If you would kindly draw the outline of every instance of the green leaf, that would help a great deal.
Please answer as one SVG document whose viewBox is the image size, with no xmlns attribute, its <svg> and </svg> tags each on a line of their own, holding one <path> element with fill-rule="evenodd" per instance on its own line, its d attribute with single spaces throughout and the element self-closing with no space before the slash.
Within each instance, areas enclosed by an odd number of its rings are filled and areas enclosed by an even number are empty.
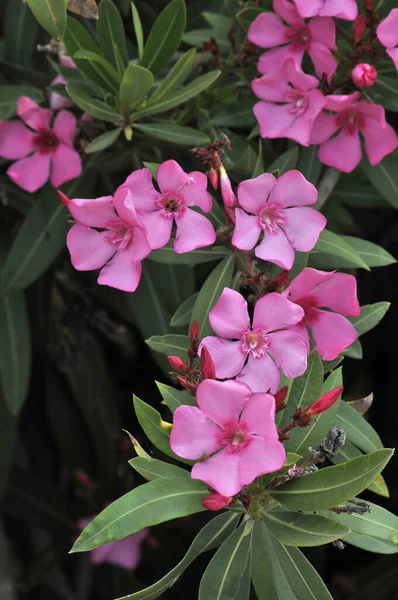
<svg viewBox="0 0 398 600">
<path fill-rule="evenodd" d="M 236 19 L 243 29 L 246 31 L 248 30 L 251 24 L 258 16 L 264 12 L 261 8 L 251 7 L 249 8 L 245 8 L 237 13 L 235 16 Z"/>
<path fill-rule="evenodd" d="M 299 155 L 298 149 L 296 146 L 295 148 L 288 150 L 282 154 L 268 167 L 267 172 L 271 173 L 278 177 L 285 173 L 287 171 L 295 168 L 296 167 Z"/>
<path fill-rule="evenodd" d="M 380 193 L 387 202 L 395 208 L 398 208 L 398 172 L 396 167 L 398 156 L 398 149 L 389 154 L 377 165 L 372 167 L 366 158 L 363 159 L 360 166 L 365 175 L 372 184 Z"/>
<path fill-rule="evenodd" d="M 333 521 L 321 516 L 310 514 L 301 514 L 290 511 L 274 510 L 276 511 L 268 511 L 263 514 L 263 518 L 264 524 L 268 530 L 280 543 L 290 546 L 310 547 L 323 545 L 334 541 L 348 534 L 350 531 L 349 527 L 344 526 L 340 527 L 335 527 L 336 523 Z"/>
<path fill-rule="evenodd" d="M 120 76 L 122 76 L 124 69 L 128 63 L 128 58 L 126 46 L 124 26 L 119 12 L 114 3 L 110 0 L 101 0 L 98 11 L 99 15 L 97 23 L 97 30 L 99 45 L 102 54 L 116 69 Z"/>
<path fill-rule="evenodd" d="M 362 456 L 363 454 L 360 450 L 349 441 L 347 440 L 344 445 L 339 451 L 337 455 L 333 458 L 332 462 L 335 464 L 340 464 L 358 457 Z M 389 491 L 384 478 L 382 475 L 378 475 L 374 480 L 374 481 L 367 486 L 367 489 L 377 494 L 387 498 L 390 496 Z"/>
<path fill-rule="evenodd" d="M 254 525 L 252 549 L 252 581 L 258 600 L 278 600 L 278 595 L 274 584 L 271 563 L 263 533 L 267 536 L 270 535 L 266 532 L 263 521 L 256 521 Z"/>
<path fill-rule="evenodd" d="M 198 292 L 191 296 L 186 299 L 178 308 L 172 317 L 170 323 L 171 327 L 177 327 L 189 325 L 192 312 L 195 303 L 198 295 Z"/>
<path fill-rule="evenodd" d="M 11 413 L 17 416 L 25 400 L 29 386 L 31 363 L 31 345 L 29 325 L 24 293 L 19 291 L 5 296 L 0 296 L 0 329 L 1 333 L 0 344 L 0 382 L 5 401 Z"/>
<path fill-rule="evenodd" d="M 306 179 L 316 186 L 319 182 L 320 176 L 323 166 L 318 157 L 318 146 L 312 145 L 308 147 L 300 147 L 298 164 L 297 165 L 297 169 L 303 174 Z"/>
<path fill-rule="evenodd" d="M 239 589 L 249 556 L 251 544 L 252 532 L 247 533 L 244 526 L 242 525 L 232 533 L 216 552 L 205 571 L 200 583 L 198 600 L 220 600 L 233 599 Z"/>
<path fill-rule="evenodd" d="M 130 63 L 124 73 L 122 82 L 120 86 L 119 97 L 122 103 L 132 108 L 133 108 L 140 104 L 146 97 L 153 84 L 153 76 L 150 71 L 133 63 Z"/>
<path fill-rule="evenodd" d="M 396 78 L 378 74 L 376 82 L 368 91 L 369 95 L 376 104 L 380 104 L 387 110 L 398 112 L 398 86 Z"/>
<path fill-rule="evenodd" d="M 4 393 L 0 395 L 0 435 L 2 450 L 0 456 L 0 500 L 2 500 L 4 492 L 6 488 L 8 480 L 9 471 L 13 457 L 15 435 L 17 431 L 17 417 L 11 414 L 5 400 Z"/>
<path fill-rule="evenodd" d="M 11 2 L 6 3 L 6 10 L 3 30 L 4 38 L 4 56 L 6 60 L 19 65 L 28 65 L 32 54 L 35 48 L 35 44 L 38 30 L 38 24 L 27 4 L 22 2 Z M 2 85 L 2 96 L 4 87 Z"/>
<path fill-rule="evenodd" d="M 168 63 L 179 46 L 186 26 L 186 9 L 184 0 L 172 0 L 162 11 L 153 25 L 144 47 L 143 55 L 141 61 L 141 65 L 149 69 L 155 75 L 159 73 Z"/>
<path fill-rule="evenodd" d="M 368 453 L 383 448 L 382 441 L 377 433 L 364 417 L 359 414 L 354 408 L 345 402 L 341 402 L 339 408 L 338 414 L 336 416 L 335 423 L 336 427 L 345 431 L 348 440 L 364 452 Z"/>
<path fill-rule="evenodd" d="M 217 547 L 226 539 L 235 528 L 240 515 L 228 512 L 226 512 L 217 516 L 213 519 L 198 533 L 183 559 L 166 575 L 160 580 L 146 589 L 127 595 L 117 600 L 155 600 L 165 593 L 178 579 L 190 564 L 202 553 Z"/>
<path fill-rule="evenodd" d="M 203 43 L 209 40 L 215 34 L 215 30 L 212 28 L 201 28 L 187 31 L 182 38 L 184 43 L 189 44 L 187 45 L 195 46 L 201 49 L 203 48 Z M 227 31 L 223 32 L 218 32 L 217 43 L 219 47 L 221 54 L 226 55 L 230 53 L 231 49 L 231 45 L 227 37 Z"/>
<path fill-rule="evenodd" d="M 97 53 L 87 50 L 78 50 L 73 57 L 74 60 L 85 61 L 89 62 L 91 66 L 95 65 L 95 67 L 104 79 L 106 78 L 108 87 L 112 92 L 117 93 L 118 89 L 118 85 L 119 77 L 117 73 L 112 64 L 103 57 Z"/>
<path fill-rule="evenodd" d="M 40 103 L 44 101 L 44 96 L 41 90 L 31 86 L 25 85 L 2 85 L 1 87 L 0 110 L 0 119 L 5 120 L 12 118 L 17 114 L 16 107 L 18 98 L 22 96 L 27 96 L 37 103 Z"/>
<path fill-rule="evenodd" d="M 92 141 L 85 147 L 85 154 L 92 154 L 103 150 L 111 146 L 117 140 L 119 136 L 122 131 L 122 127 L 120 127 L 104 133 L 97 137 Z"/>
<path fill-rule="evenodd" d="M 230 256 L 232 251 L 228 248 L 223 246 L 211 246 L 202 248 L 189 252 L 181 254 L 177 254 L 174 249 L 172 244 L 168 244 L 168 245 L 158 250 L 152 251 L 148 257 L 148 259 L 161 264 L 188 265 L 194 265 L 213 261 Z"/>
<path fill-rule="evenodd" d="M 205 510 L 200 501 L 208 494 L 207 487 L 201 482 L 190 479 L 157 479 L 136 488 L 126 494 L 105 508 L 83 531 L 75 543 L 71 551 L 72 553 L 92 550 L 102 544 L 121 539 L 144 528 Z"/>
<path fill-rule="evenodd" d="M 254 125 L 256 120 L 253 111 L 253 107 L 256 99 L 250 97 L 231 104 L 226 104 L 209 120 L 209 125 L 224 127 L 245 127 Z"/>
<path fill-rule="evenodd" d="M 357 338 L 353 343 L 344 350 L 343 353 L 344 356 L 359 360 L 363 358 L 363 351 L 361 343 Z"/>
<path fill-rule="evenodd" d="M 142 59 L 144 47 L 144 39 L 142 26 L 141 21 L 138 10 L 133 2 L 131 2 L 132 15 L 133 21 L 133 26 L 136 38 L 138 53 L 139 60 L 141 61 Z"/>
<path fill-rule="evenodd" d="M 69 84 L 66 88 L 69 95 L 77 106 L 92 116 L 100 120 L 112 122 L 113 123 L 119 125 L 121 121 L 121 115 L 102 101 L 93 98 L 87 94 L 84 89 L 74 84 Z"/>
<path fill-rule="evenodd" d="M 235 262 L 235 256 L 231 254 L 230 256 L 224 258 L 210 274 L 203 285 L 198 295 L 192 312 L 191 323 L 196 320 L 199 326 L 199 338 L 202 338 L 213 333 L 208 318 L 209 311 L 211 310 L 219 298 L 224 288 L 231 286 Z"/>
<path fill-rule="evenodd" d="M 164 402 L 168 407 L 173 414 L 179 406 L 185 405 L 197 406 L 195 398 L 186 391 L 181 391 L 167 385 L 157 382 L 155 382 L 162 396 Z"/>
<path fill-rule="evenodd" d="M 319 253 L 323 253 L 342 258 L 350 263 L 351 265 L 364 268 L 364 269 L 369 270 L 368 266 L 361 256 L 357 253 L 355 249 L 340 236 L 328 230 L 323 230 L 320 235 L 319 240 L 314 249 L 311 251 L 310 255 Z"/>
<path fill-rule="evenodd" d="M 190 478 L 190 472 L 174 465 L 152 458 L 135 457 L 129 461 L 129 464 L 146 479 L 150 481 L 161 478 L 166 479 L 183 479 Z"/>
<path fill-rule="evenodd" d="M 350 244 L 363 259 L 369 267 L 376 267 L 389 265 L 397 262 L 395 258 L 388 252 L 381 247 L 371 242 L 350 236 L 342 236 L 343 239 Z"/>
<path fill-rule="evenodd" d="M 356 496 L 368 486 L 383 469 L 390 459 L 393 453 L 392 449 L 383 449 L 335 466 L 324 468 L 318 471 L 288 482 L 277 489 L 270 490 L 271 496 L 290 508 L 308 511 L 330 508 Z"/>
<path fill-rule="evenodd" d="M 191 147 L 195 145 L 204 146 L 210 142 L 210 138 L 204 133 L 192 128 L 183 126 L 165 123 L 155 123 L 147 124 L 135 123 L 134 128 L 155 138 L 174 144 Z"/>
<path fill-rule="evenodd" d="M 187 358 L 187 350 L 190 345 L 190 338 L 184 335 L 170 334 L 162 336 L 153 336 L 146 340 L 147 345 L 153 350 L 167 356 L 169 355 L 178 356 L 181 358 Z"/>
<path fill-rule="evenodd" d="M 37 20 L 40 24 L 53 38 L 62 39 L 66 29 L 67 21 L 66 5 L 65 0 L 27 0 L 28 5 Z"/>
<path fill-rule="evenodd" d="M 216 32 L 220 31 L 223 32 L 227 31 L 233 24 L 233 18 L 218 12 L 213 12 L 205 11 L 201 13 L 203 17 L 207 22 Z"/>
<path fill-rule="evenodd" d="M 359 336 L 360 336 L 372 329 L 380 322 L 386 313 L 390 306 L 390 302 L 380 302 L 370 305 L 365 305 L 361 307 L 361 314 L 357 317 L 349 317 L 349 319 L 354 326 Z"/>
<path fill-rule="evenodd" d="M 183 54 L 177 62 L 167 74 L 165 78 L 161 82 L 148 100 L 148 106 L 157 103 L 163 98 L 168 96 L 173 91 L 180 87 L 190 75 L 194 68 L 197 53 L 196 48 L 192 48 Z"/>
<path fill-rule="evenodd" d="M 220 71 L 214 70 L 200 76 L 195 79 L 186 86 L 175 92 L 171 92 L 166 95 L 159 101 L 138 111 L 133 115 L 135 119 L 141 119 L 141 118 L 168 111 L 173 108 L 197 96 L 215 82 L 220 75 Z"/>
</svg>

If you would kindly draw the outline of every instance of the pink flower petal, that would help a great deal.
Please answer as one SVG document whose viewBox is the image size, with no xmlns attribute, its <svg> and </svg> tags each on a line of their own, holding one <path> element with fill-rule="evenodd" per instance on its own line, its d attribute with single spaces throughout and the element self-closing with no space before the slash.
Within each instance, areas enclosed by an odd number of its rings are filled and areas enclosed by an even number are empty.
<svg viewBox="0 0 398 600">
<path fill-rule="evenodd" d="M 73 143 L 74 137 L 76 130 L 77 121 L 75 116 L 71 112 L 67 110 L 61 110 L 57 115 L 54 121 L 53 127 L 53 131 L 59 140 L 68 146 L 73 148 Z"/>
<path fill-rule="evenodd" d="M 73 105 L 73 102 L 60 94 L 56 92 L 50 90 L 48 93 L 49 102 L 51 109 L 56 110 L 69 107 Z M 67 84 L 66 80 L 60 75 L 58 75 L 51 81 L 50 86 L 58 84 Z"/>
<path fill-rule="evenodd" d="M 392 48 L 398 45 L 398 8 L 394 8 L 384 20 L 380 24 L 377 28 L 376 33 L 379 40 L 386 48 Z"/>
<path fill-rule="evenodd" d="M 304 323 L 306 322 L 302 322 L 297 324 L 289 326 L 289 330 L 296 333 L 302 337 L 306 345 L 307 353 L 307 355 L 310 351 L 310 342 L 306 324 Z"/>
<path fill-rule="evenodd" d="M 328 83 L 330 83 L 333 74 L 337 68 L 338 64 L 331 51 L 326 45 L 313 39 L 310 45 L 308 52 L 314 64 L 316 74 L 320 79 L 326 74 Z"/>
<path fill-rule="evenodd" d="M 355 0 L 294 0 L 294 1 L 301 16 L 305 18 L 311 17 L 317 15 L 327 17 L 336 17 L 348 20 L 353 20 L 357 17 L 358 11 L 358 7 Z"/>
<path fill-rule="evenodd" d="M 140 281 L 142 270 L 141 262 L 137 262 L 136 256 L 139 251 L 135 247 L 134 241 L 129 248 L 125 250 L 119 250 L 114 256 L 102 269 L 97 280 L 100 285 L 106 285 L 127 292 L 134 292 L 137 288 Z M 149 246 L 147 251 L 146 256 L 149 254 Z"/>
<path fill-rule="evenodd" d="M 9 121 L 0 121 L 0 157 L 13 160 L 22 158 L 26 156 L 34 150 L 33 141 L 35 134 L 28 129 L 19 121 L 15 120 Z"/>
<path fill-rule="evenodd" d="M 248 39 L 254 44 L 262 48 L 270 48 L 288 43 L 288 36 L 290 28 L 285 26 L 279 16 L 270 12 L 266 12 L 259 15 L 251 24 L 248 31 Z"/>
<path fill-rule="evenodd" d="M 90 562 L 96 565 L 103 564 L 108 562 L 108 557 L 112 551 L 114 542 L 109 542 L 96 548 L 90 552 Z"/>
<path fill-rule="evenodd" d="M 328 312 L 321 310 L 317 310 L 317 320 L 310 323 L 310 327 L 315 344 L 323 360 L 333 360 L 346 348 L 357 339 L 357 334 L 352 324 L 343 316 L 332 312 Z"/>
<path fill-rule="evenodd" d="M 256 358 L 250 357 L 247 364 L 237 378 L 237 381 L 244 383 L 249 386 L 253 393 L 264 392 L 268 392 L 275 393 L 278 389 L 280 381 L 280 373 L 278 368 L 273 360 L 268 354 L 264 354 L 261 358 Z"/>
<path fill-rule="evenodd" d="M 36 153 L 27 158 L 23 158 L 12 164 L 7 171 L 8 176 L 21 188 L 33 193 L 43 186 L 49 178 L 51 158 L 50 154 L 44 155 Z"/>
<path fill-rule="evenodd" d="M 308 91 L 309 89 L 316 88 L 319 84 L 319 80 L 315 77 L 304 73 L 301 67 L 294 58 L 288 58 L 284 63 L 282 69 L 286 79 L 292 83 L 293 87 L 301 91 Z"/>
<path fill-rule="evenodd" d="M 336 33 L 336 28 L 334 19 L 329 17 L 315 17 L 308 23 L 308 27 L 314 40 L 321 43 L 331 50 L 337 50 L 335 39 Z"/>
<path fill-rule="evenodd" d="M 219 427 L 214 423 L 209 420 L 199 408 L 191 406 L 181 406 L 175 411 L 173 421 L 174 422 L 170 437 L 170 446 L 174 453 L 181 457 L 194 460 L 199 458 L 204 454 L 210 455 L 221 448 L 217 436 L 220 431 Z"/>
<path fill-rule="evenodd" d="M 327 114 L 324 112 L 320 112 L 314 121 L 310 136 L 310 144 L 320 144 L 326 141 L 338 130 L 339 126 L 337 122 L 337 115 Z"/>
<path fill-rule="evenodd" d="M 292 90 L 285 79 L 281 77 L 279 72 L 273 71 L 253 80 L 251 84 L 252 89 L 255 95 L 260 99 L 267 102 L 286 102 L 286 94 Z"/>
<path fill-rule="evenodd" d="M 317 191 L 314 185 L 309 182 L 298 170 L 290 170 L 282 175 L 277 181 L 271 192 L 269 199 L 269 203 L 275 203 L 284 208 L 296 206 L 303 206 L 313 204 L 317 201 Z"/>
<path fill-rule="evenodd" d="M 139 219 L 145 229 L 149 245 L 153 249 L 157 249 L 166 245 L 170 238 L 173 224 L 173 219 L 162 216 L 160 209 L 159 211 L 149 212 L 139 212 Z M 126 208 L 128 208 L 129 204 L 127 201 Z"/>
<path fill-rule="evenodd" d="M 283 224 L 283 228 L 292 247 L 301 252 L 307 252 L 313 249 L 318 241 L 320 233 L 326 226 L 327 220 L 318 210 L 307 207 L 298 207 L 285 210 L 286 223 Z"/>
<path fill-rule="evenodd" d="M 70 255 L 72 264 L 76 270 L 85 271 L 101 268 L 115 254 L 116 248 L 113 244 L 107 241 L 108 231 L 99 232 L 94 229 L 76 223 L 69 231 L 67 235 L 67 245 Z"/>
<path fill-rule="evenodd" d="M 135 541 L 134 536 L 137 534 L 133 534 L 115 542 L 111 543 L 112 547 L 107 557 L 107 562 L 110 564 L 121 567 L 128 570 L 133 570 L 138 566 L 141 556 L 140 543 Z"/>
<path fill-rule="evenodd" d="M 280 228 L 277 233 L 264 232 L 264 237 L 260 245 L 255 248 L 255 255 L 263 260 L 272 262 L 284 269 L 290 270 L 292 268 L 294 261 L 294 251 L 284 232 Z"/>
<path fill-rule="evenodd" d="M 303 25 L 303 21 L 302 17 L 298 14 L 297 7 L 289 0 L 273 0 L 273 9 L 284 21 L 290 25 Z"/>
<path fill-rule="evenodd" d="M 383 128 L 376 120 L 367 118 L 365 122 L 362 132 L 365 139 L 365 150 L 371 165 L 374 166 L 378 164 L 384 157 L 395 150 L 398 145 L 398 140 L 394 129 L 387 123 Z"/>
<path fill-rule="evenodd" d="M 356 278 L 350 274 L 340 273 L 333 273 L 330 278 L 322 282 L 311 292 L 311 296 L 316 298 L 320 302 L 320 306 L 329 308 L 339 313 L 351 316 L 358 316 L 361 310 L 357 298 L 357 287 Z"/>
<path fill-rule="evenodd" d="M 248 306 L 246 301 L 242 295 L 238 292 L 229 288 L 225 287 L 215 305 L 209 312 L 209 318 L 210 324 L 214 332 L 219 336 L 226 339 L 235 338 L 240 338 L 250 327 L 250 320 L 248 312 Z"/>
<path fill-rule="evenodd" d="M 272 72 L 280 73 L 281 65 L 290 58 L 294 59 L 300 66 L 304 55 L 304 50 L 296 50 L 293 44 L 288 45 L 271 49 L 261 55 L 258 64 L 258 70 L 265 75 Z"/>
<path fill-rule="evenodd" d="M 160 164 L 157 171 L 157 182 L 162 193 L 172 192 L 177 193 L 189 182 L 189 177 L 175 160 L 169 160 Z"/>
<path fill-rule="evenodd" d="M 62 143 L 60 143 L 57 147 L 53 155 L 51 174 L 51 183 L 56 189 L 65 182 L 76 178 L 80 176 L 82 172 L 82 162 L 79 153 L 74 149 Z"/>
<path fill-rule="evenodd" d="M 290 138 L 290 130 L 297 118 L 295 114 L 291 113 L 289 104 L 279 105 L 267 102 L 260 101 L 254 105 L 253 110 L 259 124 L 260 132 L 261 137 L 273 139 L 282 137 L 286 137 Z"/>
<path fill-rule="evenodd" d="M 50 120 L 53 113 L 50 109 L 44 109 L 42 108 L 27 96 L 22 96 L 18 98 L 16 107 L 18 116 L 30 127 L 35 130 L 44 129 L 50 129 Z"/>
<path fill-rule="evenodd" d="M 133 226 L 140 226 L 140 220 L 135 207 L 131 191 L 126 187 L 119 187 L 116 191 L 113 199 L 113 203 L 116 209 L 119 216 L 125 224 Z"/>
<path fill-rule="evenodd" d="M 114 221 L 118 218 L 115 212 L 112 202 L 112 196 L 98 197 L 100 198 L 89 199 L 75 198 L 70 201 L 68 205 L 68 209 L 75 220 L 82 225 L 90 227 L 105 228 L 110 221 Z"/>
<path fill-rule="evenodd" d="M 269 332 L 284 328 L 301 321 L 304 316 L 304 310 L 299 306 L 291 302 L 279 293 L 274 292 L 264 296 L 258 300 L 254 308 L 253 323 L 253 329 L 260 327 Z"/>
<path fill-rule="evenodd" d="M 207 336 L 202 341 L 201 345 L 205 346 L 208 350 L 214 363 L 217 378 L 221 379 L 234 377 L 239 374 L 242 369 L 246 359 L 246 355 L 241 349 L 241 341 L 232 342 L 213 336 Z"/>
<path fill-rule="evenodd" d="M 262 207 L 264 207 L 269 194 L 276 182 L 276 178 L 273 175 L 266 173 L 255 178 L 241 182 L 238 187 L 237 195 L 240 204 L 245 210 L 254 214 L 258 213 Z"/>
<path fill-rule="evenodd" d="M 334 272 L 327 272 L 308 267 L 305 267 L 292 281 L 288 287 L 282 294 L 286 296 L 293 301 L 311 294 L 315 287 L 321 283 L 328 280 L 334 275 Z"/>
<path fill-rule="evenodd" d="M 282 369 L 286 376 L 290 378 L 295 378 L 303 374 L 307 367 L 307 349 L 306 344 L 302 337 L 295 332 L 288 330 L 284 330 L 273 333 L 269 335 L 269 352 L 274 359 L 278 367 Z"/>
<path fill-rule="evenodd" d="M 286 453 L 282 444 L 278 441 L 273 441 L 265 440 L 259 437 L 253 437 L 250 444 L 241 452 L 238 470 L 239 479 L 242 486 L 250 484 L 259 476 L 267 473 L 274 472 L 282 468 L 286 459 Z"/>
<path fill-rule="evenodd" d="M 198 386 L 197 393 L 197 402 L 200 408 L 207 417 L 214 423 L 223 428 L 225 423 L 232 421 L 238 421 L 240 414 L 251 397 L 251 390 L 245 385 L 236 381 L 225 381 L 223 382 L 214 380 L 206 379 Z"/>
<path fill-rule="evenodd" d="M 235 216 L 236 220 L 232 240 L 232 245 L 242 250 L 251 250 L 257 242 L 262 229 L 258 222 L 258 217 L 249 215 L 242 210 L 238 208 L 235 211 Z"/>
<path fill-rule="evenodd" d="M 275 398 L 269 394 L 261 393 L 255 393 L 250 398 L 243 410 L 240 421 L 241 423 L 245 423 L 248 427 L 251 434 L 255 434 L 266 438 L 270 441 L 276 441 L 279 439 L 277 429 L 275 423 Z"/>
<path fill-rule="evenodd" d="M 305 146 L 309 145 L 311 141 L 311 134 L 314 122 L 324 106 L 325 102 L 324 95 L 318 90 L 312 90 L 307 93 L 307 107 L 305 111 L 302 115 L 297 117 L 290 127 L 288 132 L 284 132 L 283 135 L 292 139 Z"/>
<path fill-rule="evenodd" d="M 342 130 L 337 136 L 327 141 L 320 146 L 319 153 L 319 159 L 325 164 L 334 167 L 343 172 L 350 173 L 359 163 L 362 155 L 359 133 L 357 132 L 350 134 L 345 130 Z"/>
<path fill-rule="evenodd" d="M 212 206 L 212 197 L 206 192 L 208 179 L 205 174 L 200 172 L 191 172 L 188 176 L 195 180 L 191 183 L 185 185 L 182 191 L 182 195 L 186 204 L 190 206 L 196 206 L 200 207 L 202 211 L 207 212 L 211 210 Z"/>
<path fill-rule="evenodd" d="M 201 480 L 205 482 L 211 487 L 224 496 L 232 496 L 238 494 L 242 487 L 238 475 L 239 453 L 229 453 L 225 450 L 222 451 L 203 461 L 195 464 L 192 469 L 191 474 L 191 478 Z"/>
<path fill-rule="evenodd" d="M 191 209 L 186 208 L 183 214 L 179 217 L 175 217 L 177 227 L 176 236 L 174 243 L 174 250 L 179 254 L 189 252 L 193 250 L 213 244 L 216 240 L 216 236 L 214 228 L 211 222 L 204 216 Z"/>
<path fill-rule="evenodd" d="M 357 100 L 361 93 L 357 91 L 353 93 L 348 95 L 329 95 L 325 97 L 326 102 L 325 109 L 330 110 L 337 112 L 340 112 L 355 105 Z"/>
<path fill-rule="evenodd" d="M 387 53 L 393 61 L 395 66 L 398 72 L 398 48 L 394 48 L 392 49 L 387 49 L 386 51 Z"/>
<path fill-rule="evenodd" d="M 162 197 L 160 193 L 156 191 L 153 185 L 150 171 L 146 168 L 144 168 L 133 172 L 120 187 L 127 187 L 131 192 L 134 205 L 137 210 L 142 211 L 152 211 L 159 208 L 157 201 Z"/>
<path fill-rule="evenodd" d="M 297 10 L 301 17 L 306 18 L 313 17 L 319 14 L 319 11 L 322 7 L 325 1 L 321 0 L 293 0 L 296 6 Z"/>
</svg>

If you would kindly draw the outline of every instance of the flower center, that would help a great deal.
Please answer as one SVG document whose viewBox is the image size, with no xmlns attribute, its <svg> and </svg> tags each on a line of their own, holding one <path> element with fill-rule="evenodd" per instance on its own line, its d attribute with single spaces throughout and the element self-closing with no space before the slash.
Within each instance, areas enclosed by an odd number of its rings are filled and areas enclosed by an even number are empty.
<svg viewBox="0 0 398 600">
<path fill-rule="evenodd" d="M 262 228 L 270 233 L 278 233 L 278 225 L 284 224 L 286 222 L 286 218 L 283 209 L 279 206 L 275 204 L 271 203 L 267 203 L 264 207 L 260 209 L 258 216 L 259 220 L 259 224 Z"/>
<path fill-rule="evenodd" d="M 249 330 L 242 335 L 242 340 L 241 347 L 242 351 L 253 356 L 253 358 L 259 358 L 264 355 L 268 347 L 269 343 L 267 333 L 263 328 L 257 328 L 253 330 Z"/>
<path fill-rule="evenodd" d="M 295 25 L 290 28 L 286 35 L 287 41 L 291 42 L 293 49 L 299 51 L 308 50 L 311 40 L 311 34 L 307 26 L 299 25 Z"/>
<path fill-rule="evenodd" d="M 363 129 L 365 122 L 364 116 L 358 113 L 355 107 L 351 107 L 341 112 L 337 115 L 337 125 L 345 129 L 351 135 L 355 133 L 359 130 Z"/>
<path fill-rule="evenodd" d="M 242 450 L 250 443 L 251 439 L 246 425 L 237 421 L 229 421 L 223 425 L 223 430 L 218 435 L 218 441 L 229 453 L 233 453 Z"/>
<path fill-rule="evenodd" d="M 51 130 L 41 129 L 33 139 L 33 145 L 36 151 L 42 154 L 46 154 L 54 152 L 58 145 L 59 141 L 55 134 Z"/>
<path fill-rule="evenodd" d="M 117 246 L 117 250 L 126 250 L 132 241 L 132 228 L 126 225 L 120 220 L 116 221 L 112 221 L 107 223 L 107 227 L 110 233 L 104 238 L 109 242 Z"/>
<path fill-rule="evenodd" d="M 185 210 L 184 202 L 182 197 L 174 193 L 167 193 L 162 196 L 162 198 L 158 201 L 158 205 L 161 209 L 162 214 L 165 218 L 169 218 L 182 216 Z"/>
<path fill-rule="evenodd" d="M 299 305 L 304 311 L 304 316 L 301 323 L 308 322 L 313 322 L 318 320 L 318 314 L 316 309 L 320 308 L 320 303 L 315 297 L 311 296 L 307 296 L 294 300 L 294 303 Z"/>
<path fill-rule="evenodd" d="M 308 105 L 307 96 L 303 93 L 297 90 L 293 90 L 286 93 L 286 100 L 290 105 L 288 109 L 291 114 L 296 114 L 299 116 L 303 114 L 306 110 Z"/>
</svg>

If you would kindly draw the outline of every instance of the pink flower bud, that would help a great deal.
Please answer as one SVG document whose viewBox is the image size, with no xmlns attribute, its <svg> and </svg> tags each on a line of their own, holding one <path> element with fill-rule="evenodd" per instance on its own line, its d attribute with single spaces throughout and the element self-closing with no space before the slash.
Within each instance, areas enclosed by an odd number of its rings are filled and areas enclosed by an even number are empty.
<svg viewBox="0 0 398 600">
<path fill-rule="evenodd" d="M 205 497 L 201 501 L 202 506 L 209 510 L 213 511 L 217 511 L 225 507 L 230 504 L 234 497 L 227 497 L 220 494 L 216 492 L 214 492 Z"/>
<path fill-rule="evenodd" d="M 59 190 L 57 190 L 58 195 L 61 202 L 68 208 L 68 207 L 70 200 L 66 194 Z"/>
<path fill-rule="evenodd" d="M 179 357 L 175 356 L 167 356 L 167 359 L 171 367 L 176 371 L 180 373 L 185 373 L 187 370 L 187 366 L 185 362 Z"/>
<path fill-rule="evenodd" d="M 288 391 L 288 386 L 285 386 L 283 387 L 275 393 L 274 398 L 275 396 L 275 405 L 277 406 L 283 403 L 287 395 Z"/>
<path fill-rule="evenodd" d="M 377 71 L 375 67 L 366 63 L 361 63 L 356 66 L 352 71 L 351 75 L 354 82 L 358 87 L 363 87 L 372 86 L 376 82 L 377 76 Z"/>
<path fill-rule="evenodd" d="M 233 206 L 236 205 L 237 201 L 236 197 L 232 189 L 231 183 L 229 178 L 223 166 L 220 169 L 220 177 L 221 191 L 224 204 L 224 209 L 227 216 L 229 220 L 233 223 L 235 223 L 235 212 Z"/>
<path fill-rule="evenodd" d="M 197 345 L 199 340 L 199 326 L 197 321 L 196 320 L 192 322 L 190 334 L 192 344 Z"/>
<path fill-rule="evenodd" d="M 341 395 L 343 391 L 343 386 L 339 386 L 323 395 L 317 400 L 308 406 L 307 406 L 305 410 L 307 414 L 316 415 L 321 413 L 330 408 L 338 399 Z"/>
<path fill-rule="evenodd" d="M 214 190 L 217 190 L 218 188 L 218 174 L 216 170 L 212 167 L 210 167 L 209 175 L 210 183 Z"/>
<path fill-rule="evenodd" d="M 204 345 L 201 350 L 200 361 L 200 369 L 203 379 L 216 379 L 214 362 L 207 348 Z"/>
<path fill-rule="evenodd" d="M 353 29 L 354 37 L 354 41 L 357 42 L 361 39 L 363 35 L 367 25 L 367 20 L 365 16 L 363 15 L 359 15 L 356 20 L 355 20 Z"/>
<path fill-rule="evenodd" d="M 364 0 L 364 3 L 365 9 L 370 11 L 373 10 L 373 0 Z"/>
</svg>

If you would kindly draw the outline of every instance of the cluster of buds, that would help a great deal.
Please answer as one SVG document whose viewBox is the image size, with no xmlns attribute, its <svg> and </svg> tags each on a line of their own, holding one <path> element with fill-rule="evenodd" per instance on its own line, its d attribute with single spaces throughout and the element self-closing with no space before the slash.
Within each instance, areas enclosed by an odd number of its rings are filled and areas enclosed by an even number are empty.
<svg viewBox="0 0 398 600">
<path fill-rule="evenodd" d="M 283 290 L 288 282 L 289 276 L 289 270 L 282 270 L 278 275 L 272 278 L 267 278 L 262 271 L 255 271 L 255 270 L 251 268 L 242 276 L 242 285 L 251 287 L 257 291 L 257 300 L 270 293 L 283 291 Z"/>
</svg>

